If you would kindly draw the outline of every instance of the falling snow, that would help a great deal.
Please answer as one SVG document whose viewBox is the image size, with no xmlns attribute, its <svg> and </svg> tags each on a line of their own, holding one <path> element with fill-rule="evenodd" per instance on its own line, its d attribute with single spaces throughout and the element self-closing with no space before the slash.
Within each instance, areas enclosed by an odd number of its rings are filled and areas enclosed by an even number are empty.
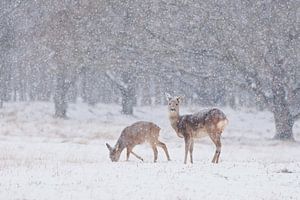
<svg viewBox="0 0 300 200">
<path fill-rule="evenodd" d="M 82 0 L 49 1 L 23 0 L 1 0 L 0 7 L 0 134 L 1 139 L 0 168 L 0 199 L 35 199 L 41 196 L 45 199 L 57 199 L 63 190 L 62 199 L 121 199 L 122 195 L 135 199 L 197 199 L 201 198 L 244 199 L 300 199 L 296 189 L 299 185 L 299 149 L 300 87 L 300 2 L 296 0 L 278 1 L 262 0 L 248 1 L 240 0 L 236 1 L 224 0 L 219 1 L 161 0 L 140 1 L 100 0 L 96 1 Z M 196 113 L 201 108 L 219 107 L 229 115 L 229 128 L 224 134 L 224 146 L 231 154 L 222 151 L 222 163 L 218 166 L 208 164 L 205 155 L 213 154 L 213 146 L 204 140 L 204 147 L 196 146 L 194 151 L 198 152 L 194 167 L 182 165 L 183 141 L 177 138 L 168 121 L 165 93 L 184 96 L 182 105 L 184 113 Z M 106 139 L 113 144 L 123 128 L 138 120 L 149 120 L 158 124 L 171 154 L 174 159 L 169 163 L 140 163 L 134 160 L 113 165 L 110 161 L 104 145 Z M 203 189 L 204 180 L 208 180 L 207 190 Z M 255 193 L 256 189 L 266 190 L 266 193 Z M 141 147 L 141 152 L 148 152 L 147 148 Z M 113 190 L 120 184 L 122 189 Z M 55 158 L 54 153 L 62 155 Z M 87 176 L 77 174 L 86 172 Z M 239 174 L 233 172 L 236 167 Z M 155 185 L 156 177 L 160 181 Z M 229 191 L 223 185 L 229 185 Z M 83 186 L 84 192 L 79 194 Z M 138 182 L 133 182 L 140 176 Z M 254 184 L 261 181 L 260 185 Z"/>
</svg>

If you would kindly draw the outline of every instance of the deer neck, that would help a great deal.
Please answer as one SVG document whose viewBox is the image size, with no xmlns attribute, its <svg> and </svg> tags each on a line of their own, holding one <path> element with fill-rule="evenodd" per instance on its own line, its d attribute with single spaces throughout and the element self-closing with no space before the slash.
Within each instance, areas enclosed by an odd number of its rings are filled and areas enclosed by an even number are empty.
<svg viewBox="0 0 300 200">
<path fill-rule="evenodd" d="M 178 134 L 178 126 L 180 117 L 179 112 L 175 113 L 170 113 L 169 115 L 169 119 L 172 127 Z"/>
<path fill-rule="evenodd" d="M 115 147 L 116 148 L 118 148 L 118 152 L 120 152 L 121 153 L 124 149 L 126 146 L 124 143 L 124 141 L 123 141 L 120 139 L 119 139 L 116 144 Z"/>
</svg>

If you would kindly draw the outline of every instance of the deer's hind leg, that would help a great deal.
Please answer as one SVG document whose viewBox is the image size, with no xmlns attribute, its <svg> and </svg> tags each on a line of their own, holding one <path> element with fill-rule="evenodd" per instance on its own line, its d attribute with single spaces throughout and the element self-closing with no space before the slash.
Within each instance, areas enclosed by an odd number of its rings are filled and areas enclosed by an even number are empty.
<svg viewBox="0 0 300 200">
<path fill-rule="evenodd" d="M 158 139 L 157 145 L 161 147 L 164 151 L 169 162 L 171 160 L 168 152 L 167 147 L 162 141 L 161 143 Z"/>
<path fill-rule="evenodd" d="M 154 156 L 154 162 L 157 162 L 158 155 L 158 151 L 156 146 L 157 145 L 153 144 L 151 145 L 153 150 Z"/>
<path fill-rule="evenodd" d="M 219 133 L 213 133 L 209 134 L 209 135 L 211 139 L 215 145 L 216 146 L 216 150 L 213 158 L 212 163 L 217 163 L 219 162 L 219 158 L 221 151 L 221 132 Z"/>
</svg>

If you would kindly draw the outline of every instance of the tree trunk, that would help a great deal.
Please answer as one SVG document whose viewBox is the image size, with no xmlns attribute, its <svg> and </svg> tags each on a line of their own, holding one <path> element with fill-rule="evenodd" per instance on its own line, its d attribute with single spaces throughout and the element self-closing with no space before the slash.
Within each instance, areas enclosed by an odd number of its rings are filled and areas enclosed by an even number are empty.
<svg viewBox="0 0 300 200">
<path fill-rule="evenodd" d="M 54 97 L 55 111 L 55 117 L 62 118 L 67 118 L 66 114 L 67 112 L 67 101 L 66 97 L 68 89 L 68 85 L 66 82 L 66 78 L 64 74 L 64 72 L 60 72 L 57 74 L 56 85 L 55 93 Z"/>
<path fill-rule="evenodd" d="M 122 98 L 122 113 L 128 115 L 133 115 L 133 108 L 136 103 L 136 92 L 133 77 L 132 79 L 132 74 L 131 74 L 127 72 L 123 72 L 122 77 L 123 81 L 127 86 L 126 88 L 122 88 L 121 90 Z"/>
<path fill-rule="evenodd" d="M 57 95 L 58 91 L 57 90 L 56 94 L 57 94 L 54 99 L 55 109 L 55 117 L 60 118 L 67 118 L 66 114 L 67 110 L 67 104 L 66 99 L 64 94 L 59 95 L 58 93 Z"/>
<path fill-rule="evenodd" d="M 287 101 L 285 88 L 283 83 L 285 71 L 282 67 L 282 61 L 277 61 L 276 65 L 274 66 L 272 70 L 273 76 L 272 84 L 273 102 L 273 107 L 272 109 L 275 121 L 276 133 L 276 134 L 273 139 L 286 140 L 294 140 L 293 134 L 293 130 L 294 120 L 289 108 L 289 105 Z"/>
<path fill-rule="evenodd" d="M 128 115 L 133 115 L 133 108 L 135 104 L 135 95 L 133 91 L 135 90 L 133 89 L 126 89 L 128 90 L 123 90 L 121 91 L 122 95 L 122 113 Z"/>
<path fill-rule="evenodd" d="M 54 98 L 55 108 L 55 117 L 62 118 L 67 118 L 68 98 L 68 94 L 71 86 L 74 86 L 79 76 L 82 72 L 82 68 L 74 68 L 65 66 L 61 68 L 57 71 L 56 78 L 56 86 Z"/>
<path fill-rule="evenodd" d="M 0 108 L 2 108 L 4 103 L 4 101 L 6 101 L 10 100 L 9 93 L 9 86 L 11 78 L 10 76 L 11 72 L 11 68 L 6 64 L 1 65 L 3 66 L 0 65 Z"/>
<path fill-rule="evenodd" d="M 3 106 L 4 96 L 4 73 L 3 66 L 0 65 L 0 108 L 4 107 Z"/>
<path fill-rule="evenodd" d="M 280 83 L 278 86 L 276 86 L 277 89 L 275 93 L 273 101 L 273 112 L 275 123 L 276 130 L 276 134 L 273 139 L 286 140 L 294 140 L 293 134 L 293 130 L 294 120 L 292 115 L 289 109 L 288 103 L 285 97 L 285 92 L 284 88 L 280 87 Z"/>
<path fill-rule="evenodd" d="M 294 121 L 290 113 L 285 112 L 281 113 L 274 112 L 275 125 L 276 129 L 276 133 L 274 137 L 274 139 L 283 140 L 294 140 L 293 133 L 293 129 Z"/>
</svg>

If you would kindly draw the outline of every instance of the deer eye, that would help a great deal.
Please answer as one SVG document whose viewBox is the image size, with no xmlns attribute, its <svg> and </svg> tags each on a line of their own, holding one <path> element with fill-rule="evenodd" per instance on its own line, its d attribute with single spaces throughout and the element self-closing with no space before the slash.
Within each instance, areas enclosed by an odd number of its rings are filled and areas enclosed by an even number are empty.
<svg viewBox="0 0 300 200">
<path fill-rule="evenodd" d="M 178 103 L 176 103 L 176 106 L 178 106 Z"/>
</svg>

